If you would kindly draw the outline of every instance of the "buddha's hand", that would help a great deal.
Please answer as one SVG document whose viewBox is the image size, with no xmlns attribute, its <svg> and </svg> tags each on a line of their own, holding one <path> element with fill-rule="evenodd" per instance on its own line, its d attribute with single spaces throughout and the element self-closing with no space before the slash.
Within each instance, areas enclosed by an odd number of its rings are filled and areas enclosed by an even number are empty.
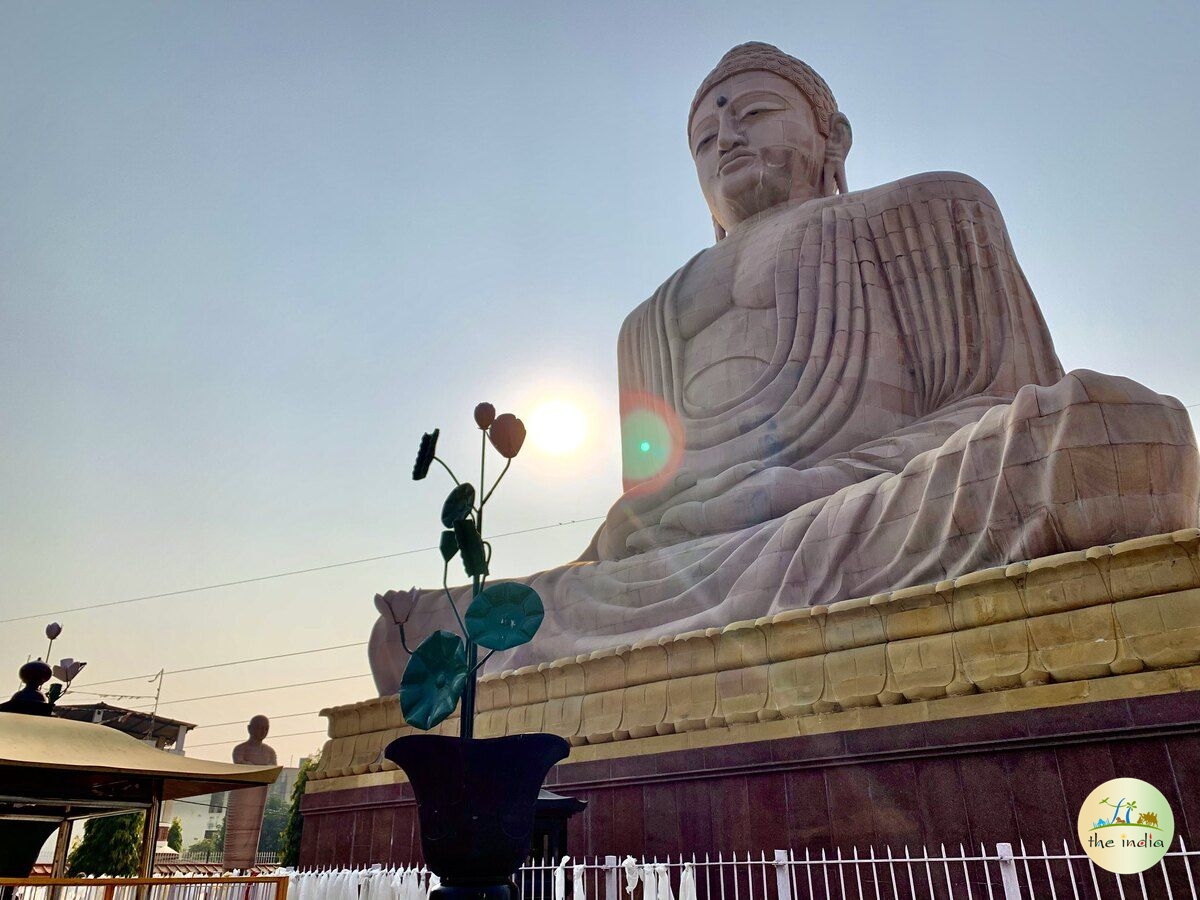
<svg viewBox="0 0 1200 900">
<path fill-rule="evenodd" d="M 778 518 L 810 502 L 827 497 L 852 483 L 854 479 L 834 466 L 819 466 L 801 470 L 785 467 L 766 468 L 741 481 L 730 489 L 704 499 L 689 500 L 673 507 L 662 514 L 661 527 L 683 531 L 694 536 L 726 533 L 755 525 Z"/>
<path fill-rule="evenodd" d="M 615 559 L 627 556 L 629 552 L 639 553 L 656 547 L 669 546 L 691 536 L 689 532 L 663 526 L 660 521 L 663 511 L 681 503 L 699 501 L 720 495 L 765 468 L 762 462 L 749 462 L 734 466 L 715 477 L 701 480 L 688 470 L 681 470 L 661 489 L 651 492 L 634 489 L 622 496 L 610 510 L 597 541 L 599 559 Z"/>
</svg>

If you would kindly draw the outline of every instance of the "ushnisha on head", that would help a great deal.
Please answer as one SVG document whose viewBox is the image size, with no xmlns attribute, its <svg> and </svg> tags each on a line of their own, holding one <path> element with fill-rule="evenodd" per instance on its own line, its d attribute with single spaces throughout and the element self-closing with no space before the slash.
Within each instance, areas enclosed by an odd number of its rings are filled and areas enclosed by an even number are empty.
<svg viewBox="0 0 1200 900">
<path fill-rule="evenodd" d="M 838 109 L 828 85 L 810 66 L 766 43 L 752 42 L 733 47 L 703 81 L 693 101 L 688 123 L 689 141 L 703 193 L 710 208 L 718 241 L 743 220 L 783 202 L 811 200 L 847 191 L 844 164 L 852 139 L 849 121 Z"/>
</svg>

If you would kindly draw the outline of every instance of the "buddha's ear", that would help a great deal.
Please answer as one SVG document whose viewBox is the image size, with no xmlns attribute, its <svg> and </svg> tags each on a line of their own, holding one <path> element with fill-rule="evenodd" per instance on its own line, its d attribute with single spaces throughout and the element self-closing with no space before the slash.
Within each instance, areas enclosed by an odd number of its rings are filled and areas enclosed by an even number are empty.
<svg viewBox="0 0 1200 900">
<path fill-rule="evenodd" d="M 838 192 L 843 194 L 848 193 L 845 171 L 845 161 L 852 143 L 852 132 L 849 121 L 845 115 L 839 112 L 832 117 L 830 133 L 827 139 L 822 178 L 822 196 L 831 196 Z"/>
<path fill-rule="evenodd" d="M 724 239 L 727 235 L 727 233 L 723 226 L 713 216 L 712 220 L 716 242 L 718 242 Z"/>
</svg>

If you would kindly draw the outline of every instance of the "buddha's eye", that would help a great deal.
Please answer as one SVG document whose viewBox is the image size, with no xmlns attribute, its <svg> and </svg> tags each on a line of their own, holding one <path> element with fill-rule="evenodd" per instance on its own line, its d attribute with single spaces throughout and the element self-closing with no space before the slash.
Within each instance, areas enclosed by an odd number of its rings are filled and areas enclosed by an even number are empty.
<svg viewBox="0 0 1200 900">
<path fill-rule="evenodd" d="M 714 136 L 712 135 L 708 135 L 699 141 L 696 148 L 698 152 L 703 149 L 713 140 Z"/>
</svg>

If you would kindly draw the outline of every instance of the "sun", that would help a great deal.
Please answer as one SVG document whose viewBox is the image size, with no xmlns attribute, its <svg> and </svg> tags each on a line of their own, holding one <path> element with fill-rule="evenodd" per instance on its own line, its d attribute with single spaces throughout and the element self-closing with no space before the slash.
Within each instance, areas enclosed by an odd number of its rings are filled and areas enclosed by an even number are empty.
<svg viewBox="0 0 1200 900">
<path fill-rule="evenodd" d="M 543 401 L 531 412 L 528 429 L 529 439 L 539 450 L 551 455 L 563 455 L 579 449 L 587 436 L 588 422 L 583 410 L 577 404 L 564 400 Z"/>
</svg>

